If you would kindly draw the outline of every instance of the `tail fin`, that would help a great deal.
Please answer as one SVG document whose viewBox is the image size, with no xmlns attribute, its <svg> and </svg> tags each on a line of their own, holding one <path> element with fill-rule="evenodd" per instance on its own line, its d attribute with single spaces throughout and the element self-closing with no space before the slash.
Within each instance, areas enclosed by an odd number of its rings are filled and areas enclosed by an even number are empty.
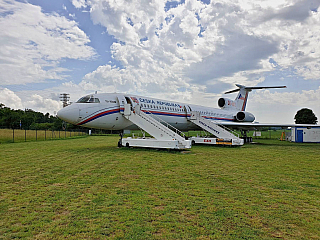
<svg viewBox="0 0 320 240">
<path fill-rule="evenodd" d="M 248 87 L 241 85 L 237 84 L 236 85 L 238 88 L 224 93 L 227 94 L 237 92 L 239 92 L 236 98 L 235 99 L 236 104 L 236 108 L 241 111 L 245 111 L 248 97 L 249 92 L 250 92 L 255 89 L 259 89 L 278 88 L 286 88 L 286 86 L 280 86 L 262 87 Z"/>
</svg>

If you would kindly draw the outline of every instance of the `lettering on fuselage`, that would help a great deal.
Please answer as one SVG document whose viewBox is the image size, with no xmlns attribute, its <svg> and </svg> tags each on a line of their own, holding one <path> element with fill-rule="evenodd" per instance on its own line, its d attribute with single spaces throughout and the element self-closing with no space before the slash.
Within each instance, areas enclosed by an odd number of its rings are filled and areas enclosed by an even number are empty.
<svg viewBox="0 0 320 240">
<path fill-rule="evenodd" d="M 167 102 L 163 101 L 155 101 L 151 99 L 141 98 L 139 98 L 140 103 L 153 104 L 155 104 L 163 106 L 163 105 L 171 107 L 175 107 L 182 108 L 182 106 L 178 104 L 174 103 Z"/>
<path fill-rule="evenodd" d="M 231 106 L 236 107 L 236 103 L 234 101 L 228 100 L 228 105 Z"/>
<path fill-rule="evenodd" d="M 116 103 L 116 101 L 112 100 L 105 100 L 105 102 L 110 103 L 108 102 L 112 103 Z"/>
</svg>

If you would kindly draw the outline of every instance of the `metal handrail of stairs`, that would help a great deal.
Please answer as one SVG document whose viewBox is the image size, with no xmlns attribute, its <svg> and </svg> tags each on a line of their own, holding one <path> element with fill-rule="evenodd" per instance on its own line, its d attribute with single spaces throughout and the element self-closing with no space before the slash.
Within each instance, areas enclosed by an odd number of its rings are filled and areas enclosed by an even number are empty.
<svg viewBox="0 0 320 240">
<path fill-rule="evenodd" d="M 164 125 L 166 127 L 173 131 L 177 134 L 180 135 L 180 136 L 185 138 L 186 137 L 184 133 L 167 122 L 153 114 L 152 112 L 145 110 L 142 111 L 141 109 L 139 110 L 143 112 L 143 113 L 147 113 L 151 115 L 153 119 Z M 139 106 L 138 104 L 137 106 Z"/>
<path fill-rule="evenodd" d="M 229 128 L 225 126 L 220 123 L 219 123 L 215 120 L 209 120 L 211 121 L 215 124 L 229 132 L 230 132 L 235 135 L 235 136 L 239 138 L 239 134 L 235 131 L 231 129 L 229 129 Z"/>
</svg>

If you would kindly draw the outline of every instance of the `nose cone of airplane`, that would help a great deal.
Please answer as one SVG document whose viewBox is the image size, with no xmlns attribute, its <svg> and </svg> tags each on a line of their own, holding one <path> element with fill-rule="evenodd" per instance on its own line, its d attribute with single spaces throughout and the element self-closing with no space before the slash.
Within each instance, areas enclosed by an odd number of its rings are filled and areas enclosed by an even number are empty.
<svg viewBox="0 0 320 240">
<path fill-rule="evenodd" d="M 63 108 L 64 109 L 59 110 L 57 114 L 58 118 L 59 118 L 67 122 L 72 124 L 76 124 L 78 122 L 79 118 L 79 108 L 76 104 L 72 104 L 68 106 Z"/>
</svg>

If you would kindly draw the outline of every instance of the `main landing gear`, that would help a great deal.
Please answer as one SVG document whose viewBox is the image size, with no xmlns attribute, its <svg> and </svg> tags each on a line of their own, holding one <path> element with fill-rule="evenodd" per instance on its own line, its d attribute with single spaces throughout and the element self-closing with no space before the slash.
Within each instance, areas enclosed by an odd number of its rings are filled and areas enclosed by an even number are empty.
<svg viewBox="0 0 320 240">
<path fill-rule="evenodd" d="M 241 130 L 241 133 L 242 137 L 241 137 L 244 141 L 244 143 L 251 143 L 252 141 L 252 137 L 248 137 L 247 134 L 249 131 L 247 130 Z"/>
</svg>

